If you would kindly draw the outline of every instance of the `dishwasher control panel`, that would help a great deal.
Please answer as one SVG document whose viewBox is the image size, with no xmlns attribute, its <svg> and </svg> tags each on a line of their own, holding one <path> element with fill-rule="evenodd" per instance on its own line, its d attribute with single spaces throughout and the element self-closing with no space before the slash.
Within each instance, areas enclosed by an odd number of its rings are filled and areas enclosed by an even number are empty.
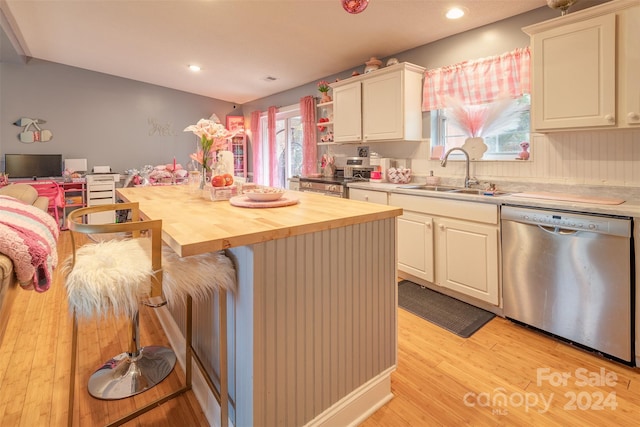
<svg viewBox="0 0 640 427">
<path fill-rule="evenodd" d="M 620 235 L 625 236 L 630 235 L 630 227 L 628 219 L 575 213 L 571 212 L 551 211 L 521 207 L 506 206 L 502 208 L 501 219 L 530 224 L 551 227 L 559 229 L 582 231 L 582 230 L 600 233 Z"/>
</svg>

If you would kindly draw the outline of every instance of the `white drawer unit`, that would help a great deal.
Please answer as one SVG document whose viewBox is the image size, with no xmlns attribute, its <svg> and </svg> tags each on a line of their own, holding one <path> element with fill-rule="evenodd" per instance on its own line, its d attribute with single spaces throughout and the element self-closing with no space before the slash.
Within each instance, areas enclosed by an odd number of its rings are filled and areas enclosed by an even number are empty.
<svg viewBox="0 0 640 427">
<path fill-rule="evenodd" d="M 93 206 L 111 204 L 116 202 L 115 193 L 115 182 L 120 179 L 118 174 L 97 174 L 93 175 L 87 175 L 87 206 Z M 115 223 L 115 211 L 107 211 L 88 215 L 87 223 L 92 224 Z"/>
</svg>

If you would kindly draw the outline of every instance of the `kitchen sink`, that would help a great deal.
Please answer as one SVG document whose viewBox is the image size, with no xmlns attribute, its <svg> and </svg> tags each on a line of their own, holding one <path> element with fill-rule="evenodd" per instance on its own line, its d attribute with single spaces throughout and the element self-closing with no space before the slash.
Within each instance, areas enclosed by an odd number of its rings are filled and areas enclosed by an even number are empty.
<svg viewBox="0 0 640 427">
<path fill-rule="evenodd" d="M 506 192 L 498 191 L 488 192 L 487 190 L 472 188 L 465 188 L 446 186 L 413 185 L 404 185 L 397 188 L 401 189 L 405 189 L 427 191 L 432 192 L 444 192 L 461 194 L 480 195 L 495 196 L 499 196 L 509 194 Z"/>
<path fill-rule="evenodd" d="M 500 191 L 493 191 L 491 192 L 487 190 L 470 188 L 461 188 L 459 189 L 451 190 L 451 192 L 461 194 L 483 195 L 492 196 L 499 196 L 508 194 L 508 193 Z"/>
<path fill-rule="evenodd" d="M 449 192 L 454 191 L 460 189 L 457 187 L 440 186 L 418 185 L 404 185 L 406 186 L 401 186 L 397 188 L 403 189 L 420 190 L 426 191 Z"/>
</svg>

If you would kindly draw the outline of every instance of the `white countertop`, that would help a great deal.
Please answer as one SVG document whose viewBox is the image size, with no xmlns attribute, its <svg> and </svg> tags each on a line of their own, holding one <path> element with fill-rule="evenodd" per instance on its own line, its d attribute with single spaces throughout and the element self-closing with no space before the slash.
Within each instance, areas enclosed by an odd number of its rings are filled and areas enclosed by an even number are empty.
<svg viewBox="0 0 640 427">
<path fill-rule="evenodd" d="M 508 194 L 497 196 L 476 195 L 418 190 L 402 189 L 403 184 L 360 182 L 348 183 L 348 188 L 355 188 L 367 190 L 416 195 L 426 197 L 444 198 L 502 205 L 512 205 L 572 211 L 577 212 L 636 217 L 640 217 L 640 199 L 636 198 L 625 199 L 624 203 L 617 205 L 609 205 L 558 200 L 537 199 L 513 196 Z M 605 197 L 609 197 L 609 194 L 602 194 L 596 191 L 590 195 Z M 412 183 L 407 185 L 421 185 L 418 183 Z"/>
</svg>

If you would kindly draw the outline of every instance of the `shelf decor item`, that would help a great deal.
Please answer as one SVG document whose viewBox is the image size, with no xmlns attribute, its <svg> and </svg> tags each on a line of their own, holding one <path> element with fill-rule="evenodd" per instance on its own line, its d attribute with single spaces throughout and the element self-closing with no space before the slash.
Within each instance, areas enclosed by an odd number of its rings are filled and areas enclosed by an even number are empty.
<svg viewBox="0 0 640 427">
<path fill-rule="evenodd" d="M 195 125 L 191 125 L 184 129 L 185 132 L 191 132 L 200 138 L 197 152 L 190 155 L 190 158 L 202 166 L 202 173 L 200 189 L 204 189 L 206 184 L 206 179 L 207 173 L 212 171 L 213 163 L 217 161 L 217 151 L 228 148 L 228 143 L 227 139 L 234 135 L 226 129 L 225 126 L 210 119 L 200 119 Z"/>
<path fill-rule="evenodd" d="M 561 13 L 561 16 L 567 15 L 569 7 L 576 3 L 579 0 L 546 0 L 547 4 L 549 8 L 556 9 L 560 9 Z"/>
<path fill-rule="evenodd" d="M 226 126 L 229 131 L 235 134 L 242 133 L 245 131 L 244 116 L 226 116 Z"/>
<path fill-rule="evenodd" d="M 375 57 L 371 57 L 368 61 L 365 62 L 365 66 L 364 73 L 366 74 L 372 71 L 378 70 L 380 67 L 382 63 L 382 61 L 381 61 Z"/>
<path fill-rule="evenodd" d="M 322 94 L 321 102 L 323 103 L 327 102 L 331 102 L 332 100 L 331 96 L 328 95 L 328 92 L 330 89 L 329 85 L 327 81 L 322 80 L 318 82 L 318 89 Z"/>
<path fill-rule="evenodd" d="M 368 5 L 369 0 L 341 0 L 344 10 L 352 14 L 356 14 L 360 13 L 365 10 Z"/>
</svg>

